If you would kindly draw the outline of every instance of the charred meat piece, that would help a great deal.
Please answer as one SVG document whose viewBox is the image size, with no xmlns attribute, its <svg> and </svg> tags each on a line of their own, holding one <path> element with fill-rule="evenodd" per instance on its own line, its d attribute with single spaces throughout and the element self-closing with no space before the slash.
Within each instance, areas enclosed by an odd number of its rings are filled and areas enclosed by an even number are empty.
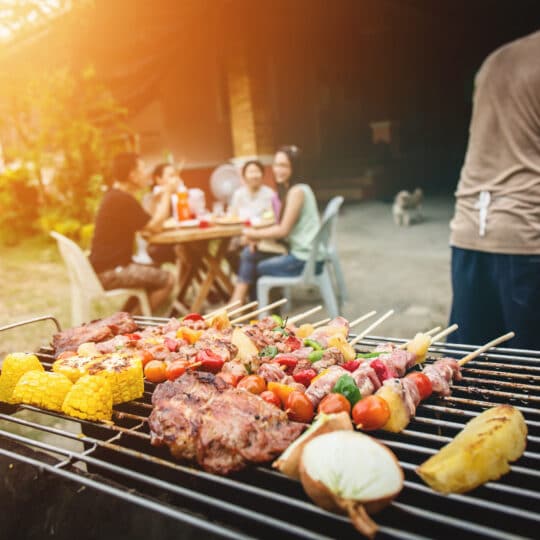
<svg viewBox="0 0 540 540">
<path fill-rule="evenodd" d="M 110 339 L 119 334 L 132 333 L 137 329 L 137 325 L 129 313 L 123 312 L 118 312 L 112 316 L 94 321 L 89 323 L 54 334 L 52 343 L 56 356 L 64 351 L 75 350 L 83 343 L 88 342 L 101 342 Z"/>
<path fill-rule="evenodd" d="M 444 396 L 448 396 L 451 394 L 450 385 L 454 378 L 457 380 L 461 380 L 461 372 L 457 361 L 451 358 L 442 358 L 434 363 L 425 367 L 423 372 L 430 380 L 432 384 L 433 392 Z"/>
<path fill-rule="evenodd" d="M 205 470 L 220 474 L 226 474 L 243 468 L 249 463 L 259 463 L 270 461 L 285 450 L 291 442 L 299 436 L 305 425 L 289 421 L 285 412 L 244 390 L 233 388 L 219 378 L 209 373 L 197 372 L 188 372 L 174 382 L 167 382 L 157 386 L 152 399 L 154 408 L 149 418 L 152 445 L 168 445 L 173 456 L 180 459 L 197 461 Z"/>
</svg>

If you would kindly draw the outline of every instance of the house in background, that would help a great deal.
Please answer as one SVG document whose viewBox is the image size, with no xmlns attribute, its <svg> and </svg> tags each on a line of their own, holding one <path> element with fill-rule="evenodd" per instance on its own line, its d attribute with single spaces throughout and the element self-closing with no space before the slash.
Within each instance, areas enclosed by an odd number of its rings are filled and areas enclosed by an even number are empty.
<svg viewBox="0 0 540 540">
<path fill-rule="evenodd" d="M 428 191 L 451 191 L 455 185 L 465 149 L 474 75 L 484 57 L 497 46 L 536 29 L 537 2 L 521 0 L 511 9 L 486 0 L 434 3 L 427 0 L 303 0 L 285 1 L 255 0 L 159 0 L 96 0 L 75 17 L 65 14 L 34 37 L 14 43 L 0 58 L 3 69 L 11 69 L 20 54 L 32 55 L 38 63 L 68 62 L 80 66 L 91 63 L 129 113 L 129 124 L 136 135 L 139 149 L 149 162 L 162 161 L 170 152 L 177 162 L 185 160 L 184 177 L 189 184 L 207 188 L 210 171 L 225 161 L 258 156 L 268 163 L 277 146 L 294 143 L 303 148 L 306 159 L 306 176 L 322 199 L 340 191 L 350 199 L 371 196 L 387 197 L 398 189 L 421 185 Z"/>
</svg>

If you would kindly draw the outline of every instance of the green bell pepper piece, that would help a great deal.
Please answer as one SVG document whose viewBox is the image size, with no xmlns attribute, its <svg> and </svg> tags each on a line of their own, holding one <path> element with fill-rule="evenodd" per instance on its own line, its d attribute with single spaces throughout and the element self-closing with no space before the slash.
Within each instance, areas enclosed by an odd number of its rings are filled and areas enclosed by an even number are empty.
<svg viewBox="0 0 540 540">
<path fill-rule="evenodd" d="M 315 350 L 308 354 L 308 360 L 313 363 L 318 361 L 322 359 L 324 352 L 323 350 Z"/>
<path fill-rule="evenodd" d="M 282 317 L 276 314 L 272 314 L 271 317 L 276 323 L 276 325 L 283 328 L 284 324 Z"/>
<path fill-rule="evenodd" d="M 321 344 L 315 340 L 309 339 L 304 339 L 304 346 L 313 348 L 313 349 L 317 351 L 319 350 L 323 350 L 323 348 Z"/>
<path fill-rule="evenodd" d="M 259 352 L 259 356 L 262 357 L 267 357 L 274 358 L 278 353 L 278 348 L 275 346 L 267 346 Z"/>
<path fill-rule="evenodd" d="M 334 393 L 339 393 L 343 395 L 350 402 L 352 408 L 361 398 L 361 394 L 353 378 L 347 374 L 343 374 L 337 381 L 332 391 Z"/>
<path fill-rule="evenodd" d="M 363 358 L 374 358 L 378 357 L 382 354 L 384 354 L 381 352 L 372 352 L 368 353 L 357 353 L 356 355 L 356 359 Z"/>
</svg>

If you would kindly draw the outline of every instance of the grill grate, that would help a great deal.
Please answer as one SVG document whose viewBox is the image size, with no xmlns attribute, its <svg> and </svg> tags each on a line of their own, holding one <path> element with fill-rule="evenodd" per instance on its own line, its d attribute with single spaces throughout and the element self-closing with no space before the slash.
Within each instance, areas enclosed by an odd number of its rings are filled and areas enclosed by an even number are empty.
<svg viewBox="0 0 540 540">
<path fill-rule="evenodd" d="M 374 435 L 395 452 L 404 470 L 406 479 L 404 489 L 397 499 L 374 518 L 380 526 L 379 538 L 423 539 L 463 535 L 467 538 L 533 538 L 539 524 L 540 434 L 540 361 L 539 352 L 497 348 L 463 367 L 464 380 L 454 385 L 452 396 L 444 399 L 432 398 L 418 407 L 417 415 L 400 435 L 379 431 Z M 54 465 L 39 459 L 39 452 L 29 457 L 0 445 L 0 455 L 34 467 L 168 517 L 206 534 L 226 538 L 298 538 L 354 538 L 358 536 L 346 517 L 330 513 L 312 504 L 305 495 L 300 484 L 269 468 L 254 467 L 232 477 L 221 477 L 172 461 L 166 448 L 151 447 L 147 418 L 151 410 L 150 400 L 154 385 L 145 381 L 145 393 L 142 399 L 115 407 L 112 425 L 78 420 L 83 433 L 73 433 L 40 419 L 68 418 L 60 414 L 40 410 L 30 406 L 0 406 L 0 420 L 4 421 L 0 437 L 56 456 L 58 461 Z M 449 441 L 469 419 L 484 409 L 500 403 L 510 403 L 522 411 L 528 424 L 529 433 L 526 452 L 509 473 L 496 482 L 490 482 L 469 494 L 441 496 L 425 485 L 414 472 L 415 467 Z M 469 346 L 436 344 L 432 349 L 432 353 L 458 356 L 473 350 Z M 47 368 L 54 360 L 51 349 L 42 348 L 37 355 Z M 35 439 L 23 432 L 25 428 L 31 428 L 47 439 L 55 436 L 54 443 Z M 391 339 L 373 336 L 362 341 L 359 345 L 368 346 Z M 142 325 L 159 325 L 167 319 L 137 318 Z M 40 413 L 29 418 L 12 414 L 18 410 Z M 73 450 L 73 442 L 81 443 L 81 450 Z M 99 479 L 113 481 L 114 485 Z"/>
</svg>

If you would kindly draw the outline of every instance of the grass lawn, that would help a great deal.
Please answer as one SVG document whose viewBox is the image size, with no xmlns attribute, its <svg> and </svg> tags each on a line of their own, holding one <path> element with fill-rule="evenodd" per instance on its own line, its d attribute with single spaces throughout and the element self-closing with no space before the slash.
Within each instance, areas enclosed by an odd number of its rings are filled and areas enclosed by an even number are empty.
<svg viewBox="0 0 540 540">
<path fill-rule="evenodd" d="M 0 326 L 38 316 L 51 314 L 58 319 L 63 328 L 68 327 L 70 322 L 70 309 L 69 284 L 66 270 L 55 242 L 42 235 L 25 241 L 14 247 L 1 247 L 0 268 Z M 0 360 L 7 352 L 18 351 L 33 351 L 48 342 L 55 329 L 53 321 L 44 321 L 18 329 L 8 330 L 0 333 Z"/>
</svg>

